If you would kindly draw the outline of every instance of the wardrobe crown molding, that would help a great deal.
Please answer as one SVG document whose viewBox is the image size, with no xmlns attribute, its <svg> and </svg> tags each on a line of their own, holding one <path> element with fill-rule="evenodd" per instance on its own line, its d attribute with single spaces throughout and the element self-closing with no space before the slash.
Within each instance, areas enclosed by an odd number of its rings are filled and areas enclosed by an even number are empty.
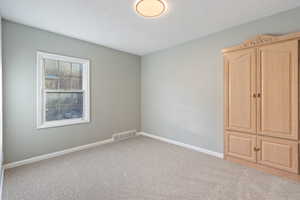
<svg viewBox="0 0 300 200">
<path fill-rule="evenodd" d="M 225 53 L 233 51 L 255 47 L 261 46 L 274 43 L 290 40 L 296 39 L 300 39 L 300 32 L 297 32 L 293 33 L 282 35 L 266 34 L 258 35 L 251 39 L 245 41 L 241 44 L 226 48 L 222 49 L 222 52 Z"/>
</svg>

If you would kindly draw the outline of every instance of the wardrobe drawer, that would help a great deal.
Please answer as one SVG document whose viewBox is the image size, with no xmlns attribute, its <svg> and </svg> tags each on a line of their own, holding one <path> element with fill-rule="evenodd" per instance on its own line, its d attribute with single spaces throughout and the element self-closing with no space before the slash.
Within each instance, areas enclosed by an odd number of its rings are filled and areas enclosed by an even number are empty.
<svg viewBox="0 0 300 200">
<path fill-rule="evenodd" d="M 229 131 L 225 131 L 225 154 L 231 156 L 249 161 L 254 162 L 256 162 L 256 154 L 255 150 L 256 144 L 256 135 L 249 134 L 236 132 Z"/>
<path fill-rule="evenodd" d="M 299 159 L 298 155 L 299 149 L 299 145 L 298 141 L 294 141 L 276 138 L 262 136 L 258 136 L 257 145 L 259 149 L 257 156 L 257 162 L 260 164 L 266 165 L 272 167 L 295 173 L 299 173 Z"/>
</svg>

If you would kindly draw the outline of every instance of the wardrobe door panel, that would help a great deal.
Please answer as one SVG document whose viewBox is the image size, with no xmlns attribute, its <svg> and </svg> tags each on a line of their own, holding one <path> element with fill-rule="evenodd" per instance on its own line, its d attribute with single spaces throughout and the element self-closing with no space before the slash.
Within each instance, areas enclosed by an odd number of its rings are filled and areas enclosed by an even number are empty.
<svg viewBox="0 0 300 200">
<path fill-rule="evenodd" d="M 295 173 L 298 173 L 298 167 L 299 163 L 298 158 L 298 143 L 297 141 L 293 141 L 282 139 L 267 137 L 259 136 L 258 139 L 257 145 L 260 150 L 258 152 L 258 158 L 257 156 L 258 163 L 262 164 L 279 169 Z"/>
<path fill-rule="evenodd" d="M 243 132 L 247 132 L 256 134 L 256 100 L 253 96 L 256 92 L 256 53 L 255 49 L 248 49 L 246 50 L 225 54 L 225 120 L 225 129 L 230 130 L 234 130 Z"/>
<path fill-rule="evenodd" d="M 258 124 L 258 133 L 263 135 L 291 139 L 298 139 L 298 41 L 289 41 L 281 43 L 269 45 L 259 48 L 258 53 L 259 57 L 258 78 L 258 92 L 262 95 L 258 100 L 258 116 L 257 120 Z"/>
<path fill-rule="evenodd" d="M 256 147 L 256 136 L 251 134 L 240 133 L 234 132 L 230 132 L 226 131 L 225 134 L 225 155 L 227 155 L 246 160 L 253 162 L 256 162 L 256 153 L 254 148 Z"/>
</svg>

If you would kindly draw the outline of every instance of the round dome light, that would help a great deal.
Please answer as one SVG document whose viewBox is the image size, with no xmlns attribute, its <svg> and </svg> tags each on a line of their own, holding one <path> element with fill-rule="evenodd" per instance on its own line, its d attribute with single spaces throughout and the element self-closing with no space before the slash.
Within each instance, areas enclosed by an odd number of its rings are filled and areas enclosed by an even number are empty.
<svg viewBox="0 0 300 200">
<path fill-rule="evenodd" d="M 161 0 L 139 0 L 136 5 L 136 12 L 144 17 L 157 17 L 161 15 L 166 9 L 166 7 L 165 3 Z"/>
</svg>

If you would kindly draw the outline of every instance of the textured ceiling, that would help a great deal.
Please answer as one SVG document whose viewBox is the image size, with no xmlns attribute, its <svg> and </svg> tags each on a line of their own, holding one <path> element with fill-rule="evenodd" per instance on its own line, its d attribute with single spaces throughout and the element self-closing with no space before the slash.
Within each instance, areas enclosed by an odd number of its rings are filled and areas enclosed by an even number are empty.
<svg viewBox="0 0 300 200">
<path fill-rule="evenodd" d="M 168 11 L 162 17 L 154 19 L 147 19 L 139 16 L 135 13 L 134 8 L 135 0 L 43 0 L 0 0 L 0 13 L 4 18 L 27 25 L 72 37 L 106 46 L 135 54 L 142 55 L 166 48 L 231 27 L 300 6 L 300 0 L 165 0 L 168 5 Z"/>
</svg>

